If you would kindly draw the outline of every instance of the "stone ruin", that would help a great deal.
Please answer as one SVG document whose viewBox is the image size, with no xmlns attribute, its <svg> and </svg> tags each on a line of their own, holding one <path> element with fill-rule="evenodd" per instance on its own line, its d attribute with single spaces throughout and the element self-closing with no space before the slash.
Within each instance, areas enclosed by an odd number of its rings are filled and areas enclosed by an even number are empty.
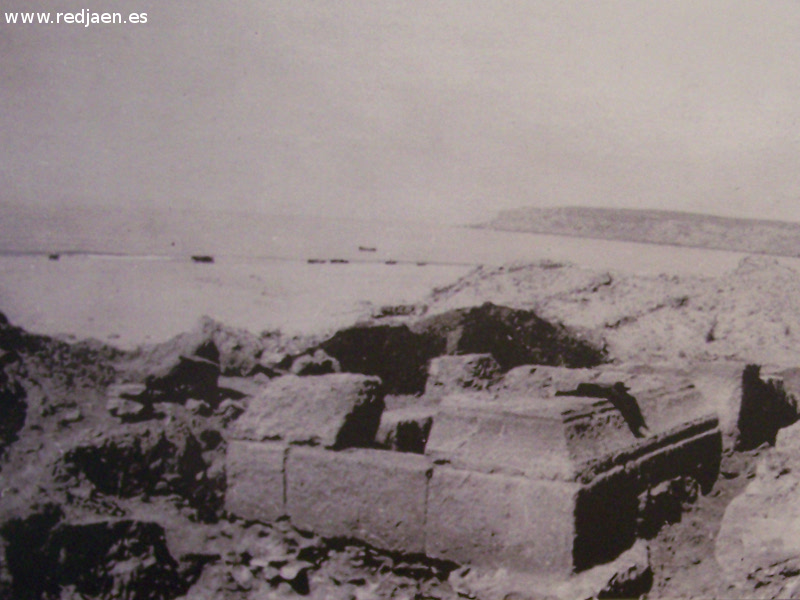
<svg viewBox="0 0 800 600">
<path fill-rule="evenodd" d="M 700 366 L 694 371 L 606 365 L 580 369 L 559 366 L 499 364 L 491 353 L 446 355 L 428 359 L 423 393 L 393 395 L 378 375 L 348 372 L 300 377 L 290 373 L 265 384 L 236 423 L 236 433 L 228 445 L 226 511 L 247 520 L 269 522 L 288 517 L 295 527 L 331 538 L 356 539 L 387 551 L 419 555 L 485 570 L 501 568 L 550 581 L 571 581 L 618 559 L 644 539 L 653 538 L 664 523 L 678 521 L 686 506 L 711 489 L 718 476 L 722 451 L 773 441 L 778 429 L 797 420 L 795 370 L 772 371 L 763 377 L 758 367 L 739 364 Z M 344 365 L 348 363 L 329 346 L 325 349 Z"/>
</svg>

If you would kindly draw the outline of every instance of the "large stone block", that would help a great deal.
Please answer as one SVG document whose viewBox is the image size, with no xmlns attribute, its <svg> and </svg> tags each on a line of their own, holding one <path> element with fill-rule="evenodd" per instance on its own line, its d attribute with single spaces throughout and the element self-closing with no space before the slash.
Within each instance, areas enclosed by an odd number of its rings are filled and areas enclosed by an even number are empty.
<svg viewBox="0 0 800 600">
<path fill-rule="evenodd" d="M 436 558 L 489 567 L 505 567 L 514 570 L 566 575 L 572 571 L 575 530 L 573 511 L 580 486 L 576 483 L 533 480 L 524 477 L 484 473 L 436 466 L 430 483 L 426 532 L 426 554 Z"/>
<path fill-rule="evenodd" d="M 633 366 L 628 368 L 572 369 L 534 365 L 518 367 L 508 372 L 495 389 L 494 395 L 499 398 L 510 396 L 538 398 L 568 397 L 572 396 L 605 399 L 615 406 L 636 434 L 643 436 L 670 429 L 682 423 L 708 414 L 717 409 L 695 384 L 692 376 L 678 370 L 655 369 L 645 366 Z"/>
<path fill-rule="evenodd" d="M 730 588 L 740 590 L 738 597 L 779 598 L 797 598 L 797 575 L 800 570 L 800 453 L 800 424 L 795 424 L 782 430 L 777 437 L 776 446 L 763 455 L 758 465 L 755 477 L 740 495 L 729 504 L 725 511 L 715 543 L 715 557 Z"/>
<path fill-rule="evenodd" d="M 429 461 L 422 456 L 374 450 L 352 450 L 337 452 L 305 447 L 292 447 L 287 462 L 287 508 L 294 526 L 329 537 L 351 537 L 363 540 L 377 547 L 419 554 L 425 550 L 424 534 L 426 491 L 431 466 Z"/>
<path fill-rule="evenodd" d="M 573 556 L 575 569 L 580 571 L 612 560 L 628 548 L 640 537 L 652 537 L 663 524 L 678 519 L 681 499 L 690 500 L 689 496 L 677 497 L 677 506 L 663 497 L 660 506 L 654 506 L 652 501 L 657 498 L 662 487 L 679 484 L 686 489 L 698 489 L 707 493 L 718 475 L 722 449 L 721 437 L 715 417 L 699 419 L 639 442 L 629 447 L 584 463 L 577 473 L 577 479 L 582 485 L 574 510 L 576 533 Z"/>
<path fill-rule="evenodd" d="M 509 506 L 491 498 L 505 496 L 518 499 L 529 484 L 536 491 L 526 509 L 528 518 L 570 532 L 569 557 L 570 568 L 578 572 L 612 560 L 632 546 L 642 533 L 644 520 L 650 534 L 672 517 L 653 514 L 657 507 L 647 501 L 649 492 L 664 482 L 677 480 L 707 492 L 717 476 L 722 448 L 717 419 L 712 414 L 656 433 L 637 436 L 612 402 L 597 398 L 564 397 L 487 399 L 470 395 L 449 397 L 442 403 L 442 412 L 436 416 L 426 451 L 431 457 L 454 468 L 460 475 L 449 474 L 448 488 L 467 489 L 463 512 L 468 504 L 481 516 L 478 522 L 490 532 L 490 538 L 475 537 L 476 550 L 455 555 L 454 560 L 485 560 L 494 553 L 482 554 L 490 540 L 498 554 L 505 552 L 502 548 L 529 547 L 527 557 L 518 566 L 545 571 L 553 566 L 540 558 L 544 556 L 566 556 L 559 537 L 544 535 L 534 528 L 504 529 L 495 523 L 494 510 L 504 515 L 521 513 L 516 504 Z M 445 508 L 433 509 L 442 485 L 435 475 L 431 487 L 428 523 L 451 518 Z M 573 495 L 564 494 L 559 502 L 540 501 L 538 494 L 547 499 L 553 489 L 574 491 Z M 445 547 L 435 550 L 444 557 Z M 438 509 L 445 517 L 433 516 Z M 439 534 L 428 532 L 430 540 Z"/>
<path fill-rule="evenodd" d="M 798 376 L 798 369 L 782 370 L 762 373 L 761 367 L 757 365 L 747 365 L 742 372 L 742 395 L 737 424 L 736 448 L 744 450 L 754 448 L 764 443 L 774 444 L 779 430 L 794 423 L 798 417 L 797 397 L 794 392 L 797 388 Z"/>
<path fill-rule="evenodd" d="M 270 522 L 286 514 L 285 503 L 284 469 L 287 447 L 280 443 L 265 443 L 233 441 L 228 445 L 226 465 L 227 487 L 225 498 L 225 508 L 227 512 L 248 520 Z"/>
<path fill-rule="evenodd" d="M 445 399 L 440 413 L 436 415 L 425 452 L 436 459 L 445 460 L 456 466 L 483 471 L 501 471 L 545 479 L 573 480 L 581 462 L 633 444 L 636 439 L 619 413 L 608 401 L 591 398 L 508 398 L 501 401 L 491 401 L 472 395 L 459 396 L 453 395 Z"/>
<path fill-rule="evenodd" d="M 411 452 L 420 454 L 424 452 L 433 422 L 433 417 L 437 410 L 432 407 L 408 407 L 394 410 L 388 410 L 383 413 L 377 437 L 377 441 L 382 447 L 401 452 Z"/>
<path fill-rule="evenodd" d="M 734 446 L 739 435 L 738 428 L 738 421 L 743 392 L 742 379 L 745 363 L 732 361 L 721 361 L 710 363 L 701 363 L 694 366 L 689 373 L 689 377 L 706 400 L 707 409 L 717 414 L 726 447 L 730 448 Z"/>
<path fill-rule="evenodd" d="M 254 441 L 279 440 L 291 443 L 306 443 L 335 448 L 360 447 L 371 445 L 374 441 L 384 407 L 383 389 L 379 378 L 355 374 L 341 373 L 317 376 L 299 377 L 291 375 L 278 378 L 266 385 L 262 391 L 251 399 L 248 408 L 236 423 L 235 434 L 238 438 Z"/>
<path fill-rule="evenodd" d="M 465 389 L 478 390 L 483 390 L 500 378 L 501 372 L 500 366 L 491 354 L 470 354 L 466 355 L 443 356 L 432 359 L 429 366 L 429 372 L 425 390 L 425 396 L 433 398 L 440 398 L 448 394 Z"/>
</svg>

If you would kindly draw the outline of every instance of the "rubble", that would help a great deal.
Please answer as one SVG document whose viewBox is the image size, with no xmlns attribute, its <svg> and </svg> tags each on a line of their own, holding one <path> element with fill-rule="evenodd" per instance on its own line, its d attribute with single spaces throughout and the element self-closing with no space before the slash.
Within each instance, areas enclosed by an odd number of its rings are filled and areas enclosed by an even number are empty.
<svg viewBox="0 0 800 600">
<path fill-rule="evenodd" d="M 603 350 L 531 311 L 484 305 L 379 325 L 357 325 L 315 344 L 298 343 L 277 362 L 266 354 L 264 338 L 250 345 L 202 331 L 155 350 L 160 367 L 139 351 L 125 356 L 90 345 L 61 345 L 0 324 L 0 399 L 10 399 L 2 471 L 0 595 L 39 597 L 260 597 L 313 594 L 319 597 L 425 595 L 434 588 L 438 597 L 611 597 L 646 594 L 659 570 L 648 547 L 716 492 L 722 456 L 775 442 L 743 501 L 733 501 L 717 542 L 717 555 L 734 593 L 794 594 L 797 577 L 791 538 L 793 508 L 798 369 L 735 362 L 684 366 L 608 364 Z M 25 539 L 43 556 L 48 574 L 33 582 L 32 556 Z M 747 473 L 724 471 L 724 480 L 746 480 Z M 75 362 L 89 375 L 70 376 Z M 91 553 L 78 547 L 99 539 Z"/>
</svg>

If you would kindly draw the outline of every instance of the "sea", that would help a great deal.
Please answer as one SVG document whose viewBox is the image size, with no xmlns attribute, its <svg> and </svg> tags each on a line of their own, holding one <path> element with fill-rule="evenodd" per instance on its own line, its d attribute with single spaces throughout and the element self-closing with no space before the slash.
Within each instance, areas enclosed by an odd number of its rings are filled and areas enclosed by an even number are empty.
<svg viewBox="0 0 800 600">
<path fill-rule="evenodd" d="M 604 270 L 643 274 L 716 275 L 735 268 L 744 253 L 521 233 L 416 221 L 388 222 L 301 216 L 177 211 L 117 213 L 96 209 L 79 211 L 27 211 L 4 215 L 0 223 L 0 311 L 12 322 L 34 332 L 73 339 L 96 338 L 123 348 L 163 341 L 193 327 L 202 315 L 257 333 L 279 330 L 292 336 L 316 333 L 350 324 L 383 305 L 420 302 L 435 288 L 448 285 L 478 267 L 547 260 Z M 798 259 L 780 259 L 799 266 Z M 191 257 L 209 257 L 199 263 Z"/>
</svg>

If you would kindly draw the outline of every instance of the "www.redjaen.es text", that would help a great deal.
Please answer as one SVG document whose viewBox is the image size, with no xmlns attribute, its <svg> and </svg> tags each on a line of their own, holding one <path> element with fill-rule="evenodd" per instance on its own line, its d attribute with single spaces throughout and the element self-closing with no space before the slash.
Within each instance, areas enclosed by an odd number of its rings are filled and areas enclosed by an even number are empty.
<svg viewBox="0 0 800 600">
<path fill-rule="evenodd" d="M 5 24 L 37 24 L 42 25 L 55 24 L 78 25 L 85 27 L 92 25 L 125 24 L 146 24 L 149 16 L 144 12 L 123 13 L 117 12 L 97 12 L 84 9 L 77 12 L 5 12 Z"/>
</svg>

